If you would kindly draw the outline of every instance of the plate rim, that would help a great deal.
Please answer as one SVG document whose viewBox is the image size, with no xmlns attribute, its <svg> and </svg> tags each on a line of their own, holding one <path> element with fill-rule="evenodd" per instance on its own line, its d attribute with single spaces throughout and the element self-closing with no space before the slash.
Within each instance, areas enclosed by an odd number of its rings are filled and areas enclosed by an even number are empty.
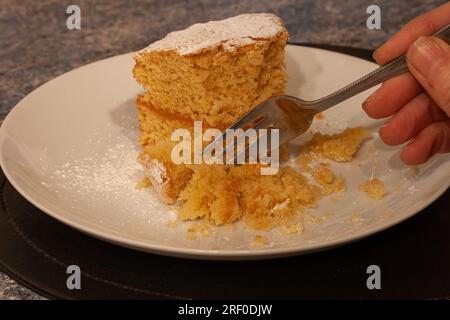
<svg viewBox="0 0 450 320">
<path fill-rule="evenodd" d="M 21 188 L 8 171 L 4 156 L 3 147 L 6 136 L 6 127 L 8 123 L 12 119 L 23 103 L 26 100 L 42 87 L 59 80 L 71 72 L 88 67 L 93 64 L 99 63 L 133 54 L 135 52 L 128 52 L 92 62 L 64 73 L 50 80 L 39 86 L 22 98 L 10 111 L 4 119 L 0 127 L 0 165 L 5 176 L 20 195 L 40 210 L 54 219 L 88 235 L 117 245 L 135 250 L 167 256 L 204 260 L 259 260 L 307 254 L 319 251 L 326 250 L 366 238 L 396 225 L 416 215 L 440 197 L 450 186 L 450 180 L 435 191 L 430 197 L 414 210 L 379 225 L 370 229 L 357 232 L 340 238 L 304 244 L 301 248 L 294 246 L 282 248 L 272 248 L 272 247 L 248 249 L 213 249 L 181 248 L 163 244 L 146 242 L 132 239 L 102 231 L 90 226 L 80 224 L 75 221 L 59 215 L 33 199 L 26 191 Z M 357 59 L 376 65 L 372 62 L 353 55 L 307 45 L 289 43 L 286 47 L 301 47 L 307 49 L 324 51 Z"/>
</svg>

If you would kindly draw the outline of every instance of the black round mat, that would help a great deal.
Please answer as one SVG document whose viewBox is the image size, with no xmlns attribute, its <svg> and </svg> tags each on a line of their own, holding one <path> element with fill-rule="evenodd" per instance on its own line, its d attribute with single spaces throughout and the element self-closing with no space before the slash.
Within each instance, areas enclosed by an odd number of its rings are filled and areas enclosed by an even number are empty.
<svg viewBox="0 0 450 320">
<path fill-rule="evenodd" d="M 1 172 L 0 177 L 1 196 L 0 209 L 0 269 L 24 285 L 50 298 L 83 299 L 183 299 L 249 299 L 272 298 L 278 299 L 309 298 L 386 298 L 439 299 L 450 298 L 450 194 L 449 190 L 435 202 L 416 216 L 401 224 L 367 239 L 339 248 L 309 255 L 265 261 L 241 262 L 213 262 L 171 258 L 133 251 L 106 243 L 83 234 L 53 219 L 29 203 L 14 189 Z M 374 264 L 380 266 L 382 290 L 368 290 L 366 286 L 366 267 Z M 82 271 L 81 290 L 69 290 L 66 285 L 67 275 L 66 270 L 68 265 L 78 265 Z M 366 58 L 370 58 L 370 52 L 356 49 L 341 49 L 337 51 L 355 54 Z"/>
</svg>

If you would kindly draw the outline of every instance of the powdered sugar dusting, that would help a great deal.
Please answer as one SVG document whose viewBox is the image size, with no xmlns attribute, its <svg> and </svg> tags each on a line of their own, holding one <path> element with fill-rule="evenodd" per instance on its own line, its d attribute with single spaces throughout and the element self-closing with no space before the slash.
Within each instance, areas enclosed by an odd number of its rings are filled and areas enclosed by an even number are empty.
<svg viewBox="0 0 450 320">
<path fill-rule="evenodd" d="M 100 155 L 96 154 L 80 159 L 75 159 L 71 162 L 66 163 L 60 167 L 54 169 L 53 174 L 56 178 L 64 179 L 65 183 L 61 188 L 69 188 L 74 187 L 74 191 L 78 193 L 84 193 L 89 192 L 91 196 L 100 195 L 104 199 L 105 196 L 111 199 L 116 198 L 118 193 L 123 192 L 124 185 L 129 185 L 131 190 L 135 182 L 139 180 L 140 167 L 136 160 L 136 152 L 132 145 L 118 144 L 107 149 L 106 152 Z M 103 162 L 98 160 L 103 158 Z"/>
<path fill-rule="evenodd" d="M 220 45 L 227 51 L 234 51 L 236 47 L 240 47 L 254 43 L 260 39 L 264 39 L 276 37 L 280 33 L 287 32 L 283 25 L 282 21 L 276 15 L 265 13 L 257 14 L 244 14 L 223 20 L 217 21 L 212 21 L 205 23 L 195 24 L 184 30 L 169 33 L 165 38 L 155 42 L 139 52 L 138 56 L 143 53 L 153 51 L 175 51 L 181 55 L 189 55 L 198 53 L 205 49 L 214 48 Z"/>
<path fill-rule="evenodd" d="M 153 236 L 150 230 L 157 225 L 163 225 L 168 219 L 174 219 L 175 212 L 168 207 L 161 203 L 153 188 L 136 189 L 136 184 L 144 178 L 145 172 L 137 160 L 137 156 L 140 149 L 136 142 L 138 138 L 135 115 L 131 114 L 120 118 L 119 122 L 123 122 L 120 127 L 111 126 L 107 128 L 110 133 L 95 128 L 91 131 L 90 138 L 66 151 L 66 162 L 56 163 L 43 162 L 41 168 L 43 172 L 41 185 L 46 188 L 51 188 L 54 196 L 77 215 L 85 217 L 108 229 L 132 231 L 136 236 L 148 238 Z M 126 128 L 126 132 L 122 128 Z M 161 240 L 165 239 L 161 236 Z"/>
<path fill-rule="evenodd" d="M 166 178 L 166 167 L 159 161 L 155 159 L 151 159 L 145 164 L 147 177 L 150 179 L 154 188 L 160 197 L 160 198 L 168 200 L 165 194 L 163 189 L 167 183 Z"/>
</svg>

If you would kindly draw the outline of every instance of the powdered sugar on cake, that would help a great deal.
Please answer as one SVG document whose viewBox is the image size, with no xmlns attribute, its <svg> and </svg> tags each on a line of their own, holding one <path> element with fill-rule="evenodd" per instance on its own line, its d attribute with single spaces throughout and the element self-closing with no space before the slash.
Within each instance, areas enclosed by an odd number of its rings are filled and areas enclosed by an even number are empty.
<svg viewBox="0 0 450 320">
<path fill-rule="evenodd" d="M 278 36 L 278 34 L 286 31 L 280 19 L 273 14 L 263 13 L 257 14 L 245 14 L 219 21 L 212 21 L 205 23 L 195 24 L 185 30 L 177 31 L 170 33 L 164 38 L 155 42 L 137 54 L 154 51 L 174 51 L 178 54 L 183 55 L 190 55 L 202 52 L 203 50 L 217 47 L 221 44 L 226 51 L 234 51 L 236 47 L 241 47 L 255 43 L 260 39 L 265 39 Z"/>
</svg>

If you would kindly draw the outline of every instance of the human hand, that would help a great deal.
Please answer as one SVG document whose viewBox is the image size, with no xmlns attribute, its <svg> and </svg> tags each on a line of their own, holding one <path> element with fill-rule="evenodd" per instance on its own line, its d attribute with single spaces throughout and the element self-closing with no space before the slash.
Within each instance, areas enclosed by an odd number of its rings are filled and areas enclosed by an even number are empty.
<svg viewBox="0 0 450 320">
<path fill-rule="evenodd" d="M 417 17 L 410 22 L 382 46 L 374 52 L 374 58 L 378 64 L 383 65 L 407 51 L 407 62 L 410 73 L 404 74 L 387 81 L 372 95 L 363 104 L 363 108 L 369 116 L 378 119 L 393 116 L 379 131 L 381 139 L 388 145 L 398 145 L 409 141 L 400 154 L 402 161 L 409 165 L 417 165 L 425 162 L 436 153 L 450 152 L 450 46 L 446 42 L 431 35 L 446 25 L 450 23 L 450 3 L 447 3 L 422 16 Z"/>
</svg>

